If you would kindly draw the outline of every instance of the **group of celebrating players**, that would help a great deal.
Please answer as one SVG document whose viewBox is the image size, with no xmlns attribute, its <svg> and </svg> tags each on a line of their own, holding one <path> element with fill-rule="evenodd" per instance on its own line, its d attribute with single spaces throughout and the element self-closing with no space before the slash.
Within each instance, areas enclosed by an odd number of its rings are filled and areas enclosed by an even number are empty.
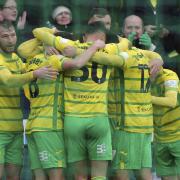
<svg viewBox="0 0 180 180">
<path fill-rule="evenodd" d="M 179 96 L 179 80 L 175 72 L 162 67 L 163 61 L 160 55 L 152 51 L 144 50 L 133 47 L 129 39 L 118 37 L 119 42 L 106 44 L 107 30 L 102 22 L 92 22 L 88 25 L 83 38 L 84 42 L 74 41 L 62 37 L 57 29 L 37 28 L 33 30 L 34 39 L 29 40 L 21 44 L 17 50 L 20 56 L 27 60 L 25 65 L 15 52 L 16 34 L 13 26 L 10 22 L 4 21 L 0 23 L 0 46 L 1 50 L 0 73 L 1 86 L 0 93 L 0 112 L 1 116 L 0 131 L 0 178 L 6 171 L 6 176 L 11 179 L 19 179 L 22 165 L 22 149 L 23 145 L 22 138 L 22 115 L 20 107 L 20 97 L 19 93 L 22 85 L 26 96 L 30 102 L 30 112 L 26 126 L 27 140 L 31 166 L 35 179 L 42 180 L 48 179 L 53 180 L 68 179 L 68 175 L 64 175 L 63 169 L 72 165 L 74 178 L 79 180 L 91 178 L 95 180 L 116 179 L 121 180 L 130 179 L 130 170 L 134 171 L 136 178 L 148 180 L 152 179 L 152 156 L 151 147 L 153 135 L 157 174 L 164 179 L 180 179 L 180 126 L 179 119 L 180 115 Z M 47 45 L 55 47 L 59 54 L 49 55 L 46 50 Z"/>
</svg>

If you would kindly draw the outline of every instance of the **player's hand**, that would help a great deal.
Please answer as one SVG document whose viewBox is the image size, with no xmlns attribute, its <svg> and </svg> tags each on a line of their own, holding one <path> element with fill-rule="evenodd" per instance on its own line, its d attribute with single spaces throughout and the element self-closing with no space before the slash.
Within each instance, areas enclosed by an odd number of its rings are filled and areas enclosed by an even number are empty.
<svg viewBox="0 0 180 180">
<path fill-rule="evenodd" d="M 131 32 L 128 36 L 128 40 L 132 43 L 135 38 L 136 34 L 136 32 Z"/>
<path fill-rule="evenodd" d="M 56 79 L 58 74 L 59 74 L 57 70 L 52 68 L 51 66 L 45 66 L 47 67 L 42 67 L 38 69 L 33 71 L 33 74 L 34 78 L 45 79 L 49 80 Z"/>
<path fill-rule="evenodd" d="M 154 59 L 150 61 L 149 66 L 150 70 L 150 74 L 153 78 L 154 75 L 155 77 L 157 73 L 161 70 L 163 63 L 164 62 L 160 59 Z"/>
<path fill-rule="evenodd" d="M 74 57 L 77 55 L 77 51 L 75 47 L 71 46 L 67 46 L 67 48 L 66 46 L 62 52 L 63 55 L 67 57 L 71 57 L 69 58 Z"/>
<path fill-rule="evenodd" d="M 55 48 L 54 47 L 45 45 L 44 48 L 46 54 L 50 56 L 53 55 L 60 55 L 60 52 Z"/>
<path fill-rule="evenodd" d="M 140 36 L 139 40 L 139 44 L 144 45 L 146 49 L 150 49 L 152 43 L 151 40 L 150 36 L 146 33 L 148 32 L 146 32 Z"/>
<path fill-rule="evenodd" d="M 54 35 L 58 33 L 60 33 L 60 31 L 55 27 L 53 27 L 54 33 Z"/>
<path fill-rule="evenodd" d="M 102 49 L 105 47 L 105 42 L 101 40 L 96 40 L 92 45 L 91 47 L 93 47 L 97 50 Z"/>
<path fill-rule="evenodd" d="M 22 15 L 22 16 L 19 17 L 17 24 L 17 29 L 22 30 L 24 29 L 26 23 L 26 19 L 27 13 L 25 10 Z"/>
</svg>

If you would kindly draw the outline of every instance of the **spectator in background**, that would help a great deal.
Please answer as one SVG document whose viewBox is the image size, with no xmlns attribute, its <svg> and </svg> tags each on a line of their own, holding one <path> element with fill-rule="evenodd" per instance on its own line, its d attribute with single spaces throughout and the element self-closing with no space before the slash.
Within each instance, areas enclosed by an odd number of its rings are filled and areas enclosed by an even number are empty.
<svg viewBox="0 0 180 180">
<path fill-rule="evenodd" d="M 123 36 L 129 39 L 129 40 L 132 44 L 134 46 L 141 49 L 152 50 L 152 52 L 155 48 L 156 47 L 152 44 L 150 36 L 145 32 L 144 33 L 144 28 L 142 19 L 139 17 L 135 15 L 130 15 L 125 18 L 122 30 Z"/>
<path fill-rule="evenodd" d="M 73 32 L 72 21 L 72 13 L 70 9 L 66 6 L 58 6 L 53 10 L 52 15 L 52 19 L 51 21 L 47 21 L 46 24 L 49 28 L 56 28 L 58 33 L 61 37 L 67 38 L 73 40 L 77 39 L 77 37 L 71 32 Z M 59 53 L 55 48 L 50 46 L 46 46 L 45 48 L 46 52 L 48 55 L 52 55 L 54 54 L 58 55 Z"/>
<path fill-rule="evenodd" d="M 88 22 L 88 24 L 89 24 L 96 21 L 102 21 L 104 24 L 107 30 L 110 30 L 111 28 L 111 17 L 109 13 L 106 9 L 102 8 L 93 8 L 90 14 L 90 18 Z"/>
<path fill-rule="evenodd" d="M 63 29 L 61 30 L 66 30 L 70 25 L 72 21 L 72 15 L 71 10 L 67 7 L 63 6 L 59 6 L 55 8 L 52 14 L 52 17 L 54 21 L 55 27 L 56 25 L 58 29 L 58 26 L 60 30 Z"/>
<path fill-rule="evenodd" d="M 3 16 L 5 20 L 13 22 L 16 21 L 17 16 L 18 14 L 16 1 L 14 0 L 5 0 L 0 2 L 3 4 L 1 4 L 2 12 Z"/>
<path fill-rule="evenodd" d="M 23 12 L 22 17 L 21 15 L 18 19 L 18 21 L 16 21 L 18 16 L 17 4 L 16 0 L 2 0 L 0 3 L 1 14 L 2 14 L 4 20 L 9 21 L 16 24 L 16 26 L 15 24 L 18 40 L 17 44 L 18 44 L 22 41 L 21 37 L 22 39 L 22 30 L 24 30 L 26 22 L 26 11 Z"/>
<path fill-rule="evenodd" d="M 16 0 L 4 0 L 3 2 L 2 0 L 0 6 L 2 15 L 4 19 L 11 22 L 15 22 L 17 20 L 18 12 L 17 8 L 17 4 Z M 17 22 L 17 29 L 20 30 L 24 29 L 26 21 L 26 12 L 24 11 L 22 15 L 23 16 L 20 16 Z"/>
<path fill-rule="evenodd" d="M 70 0 L 71 4 L 71 7 L 74 7 L 75 11 L 73 11 L 73 8 L 71 8 L 73 12 L 73 18 L 77 24 L 75 25 L 78 26 L 82 29 L 85 24 L 86 26 L 86 24 L 90 18 L 89 14 L 86 12 L 93 12 L 91 13 L 92 15 L 94 10 L 94 12 L 97 11 L 93 9 L 105 9 L 111 17 L 111 30 L 116 33 L 120 32 L 119 31 L 119 27 L 120 21 L 121 23 L 124 18 L 124 14 L 125 14 L 123 11 L 127 0 L 98 0 L 88 1 L 74 0 Z M 120 12 L 120 17 L 119 15 Z"/>
<path fill-rule="evenodd" d="M 94 22 L 99 21 L 103 22 L 105 26 L 108 31 L 106 42 L 107 43 L 118 43 L 119 41 L 119 39 L 117 35 L 111 31 L 111 24 L 112 26 L 111 16 L 109 12 L 108 13 L 107 9 L 103 8 L 93 8 L 90 13 L 89 20 L 88 19 L 88 24 L 90 24 Z"/>
<path fill-rule="evenodd" d="M 178 63 L 179 65 L 179 59 L 178 61 L 180 48 L 179 44 L 180 34 L 179 28 L 180 26 L 180 18 L 178 18 L 180 15 L 180 1 L 178 0 L 165 1 L 161 0 L 144 0 L 140 2 L 139 0 L 126 0 L 125 3 L 123 12 L 127 15 L 132 14 L 134 14 L 140 16 L 143 20 L 145 27 L 145 31 L 149 34 L 157 48 L 154 50 L 160 53 L 163 58 L 165 62 L 164 63 L 165 68 L 169 68 L 175 71 L 179 76 L 180 74 L 179 69 L 177 69 Z"/>
<path fill-rule="evenodd" d="M 180 26 L 180 22 L 179 18 L 177 18 L 180 14 L 180 8 L 179 10 L 180 4 L 178 0 L 165 1 L 159 0 L 154 1 L 150 0 L 146 0 L 139 3 L 139 1 L 135 0 L 133 2 L 130 7 L 128 4 L 129 4 L 127 0 L 126 9 L 127 15 L 132 14 L 138 15 L 142 18 L 145 25 L 145 30 L 151 37 L 155 38 L 159 38 L 163 41 L 170 35 L 173 33 L 178 32 L 177 27 L 179 27 Z"/>
<path fill-rule="evenodd" d="M 57 28 L 58 31 L 59 29 L 61 36 L 62 36 L 66 38 L 73 39 L 73 40 L 76 39 L 74 34 L 71 32 L 73 32 L 72 19 L 72 13 L 70 9 L 66 6 L 58 6 L 53 10 L 52 15 L 52 19 L 51 21 L 47 21 L 47 23 L 45 23 L 49 26 L 47 27 L 53 27 Z"/>
</svg>

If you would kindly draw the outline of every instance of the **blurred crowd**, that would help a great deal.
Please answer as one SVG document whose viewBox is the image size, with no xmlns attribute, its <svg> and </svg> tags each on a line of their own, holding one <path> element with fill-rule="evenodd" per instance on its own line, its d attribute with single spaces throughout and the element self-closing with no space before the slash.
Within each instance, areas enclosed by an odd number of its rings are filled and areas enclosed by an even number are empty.
<svg viewBox="0 0 180 180">
<path fill-rule="evenodd" d="M 56 27 L 60 30 L 74 34 L 74 38 L 79 39 L 84 29 L 93 13 L 99 13 L 99 16 L 104 16 L 105 21 L 107 21 L 110 31 L 121 36 L 124 36 L 123 28 L 125 24 L 126 17 L 130 15 L 135 15 L 142 19 L 142 31 L 146 32 L 153 45 L 153 50 L 161 54 L 164 60 L 164 67 L 172 69 L 180 76 L 179 63 L 178 59 L 180 50 L 180 34 L 179 30 L 180 24 L 180 18 L 178 18 L 180 14 L 180 4 L 179 0 L 165 1 L 161 0 L 154 1 L 148 0 L 93 0 L 95 1 L 69 0 L 60 1 L 54 0 L 50 1 L 46 0 L 34 1 L 36 0 L 27 1 L 23 0 L 19 1 L 9 0 L 2 0 L 0 5 L 1 11 L 1 15 L 0 19 L 6 19 L 13 22 L 16 26 L 18 40 L 18 44 L 32 37 L 32 30 L 37 27 L 47 26 L 48 27 Z M 101 12 L 97 12 L 96 8 L 105 8 Z"/>
</svg>

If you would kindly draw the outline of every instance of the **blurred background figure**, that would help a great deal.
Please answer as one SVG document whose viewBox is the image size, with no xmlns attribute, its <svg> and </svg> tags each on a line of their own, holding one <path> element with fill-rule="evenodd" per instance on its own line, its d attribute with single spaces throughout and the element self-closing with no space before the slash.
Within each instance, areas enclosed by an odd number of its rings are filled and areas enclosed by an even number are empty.
<svg viewBox="0 0 180 180">
<path fill-rule="evenodd" d="M 24 29 L 26 22 L 26 11 L 23 11 L 22 16 L 19 17 L 17 21 L 18 13 L 18 9 L 16 0 L 1 0 L 0 6 L 1 12 L 2 17 L 3 15 L 4 20 L 10 21 L 11 22 L 15 22 L 17 26 L 17 29 L 21 30 Z"/>
<path fill-rule="evenodd" d="M 124 19 L 124 23 L 122 29 L 122 36 L 123 36 L 129 39 L 129 40 L 132 44 L 134 46 L 138 48 L 143 49 L 152 50 L 152 52 L 155 48 L 156 47 L 152 44 L 150 36 L 146 33 L 148 32 L 144 32 L 144 27 L 142 19 L 138 16 L 134 15 L 129 15 Z"/>
<path fill-rule="evenodd" d="M 64 6 L 59 6 L 55 8 L 52 13 L 52 18 L 54 22 L 53 24 L 58 28 L 56 29 L 63 30 L 67 30 L 68 26 L 69 28 L 72 22 L 72 15 L 71 11 L 68 7 Z"/>
<path fill-rule="evenodd" d="M 5 1 L 1 1 L 2 14 L 5 20 L 13 22 L 15 22 L 18 14 L 17 5 L 16 1 L 14 0 L 3 0 Z"/>
<path fill-rule="evenodd" d="M 0 9 L 0 21 L 3 21 L 4 18 L 3 17 L 2 11 Z"/>
<path fill-rule="evenodd" d="M 162 1 L 164 0 L 125 0 L 124 3 L 123 10 L 123 14 L 126 16 L 133 14 L 134 14 L 142 18 L 143 22 L 144 22 L 145 30 L 151 38 L 153 43 L 157 46 L 156 47 L 155 51 L 159 53 L 160 53 L 163 58 L 164 62 L 164 67 L 167 68 L 171 69 L 177 73 L 180 78 L 180 67 L 179 69 L 180 63 L 179 59 L 180 55 L 179 56 L 180 48 L 180 30 L 179 32 L 180 26 L 180 13 L 180 1 L 178 0 Z"/>
<path fill-rule="evenodd" d="M 18 44 L 23 41 L 22 34 L 23 36 L 23 31 L 21 30 L 24 30 L 26 23 L 26 11 L 23 11 L 22 16 L 19 16 L 19 19 L 18 16 L 18 9 L 16 0 L 1 0 L 0 3 L 0 9 L 1 11 L 0 16 L 0 20 L 6 20 L 12 22 L 14 25 L 15 26 L 18 39 L 17 44 Z"/>
<path fill-rule="evenodd" d="M 93 8 L 90 13 L 89 20 L 88 19 L 88 24 L 92 23 L 96 21 L 100 21 L 103 22 L 107 30 L 110 30 L 111 28 L 111 17 L 108 11 L 106 10 L 108 9 L 102 8 Z"/>
<path fill-rule="evenodd" d="M 90 24 L 94 22 L 100 21 L 104 23 L 106 30 L 107 28 L 107 34 L 106 43 L 118 43 L 119 41 L 119 39 L 116 33 L 114 33 L 112 25 L 112 20 L 111 15 L 108 11 L 107 9 L 99 7 L 95 8 L 93 8 L 90 12 L 88 22 L 88 24 Z"/>
<path fill-rule="evenodd" d="M 73 28 L 72 13 L 70 9 L 66 6 L 60 5 L 62 6 L 58 6 L 52 11 L 51 18 L 50 20 L 46 22 L 46 25 L 51 28 L 56 28 L 59 32 L 61 36 L 66 38 L 74 40 L 76 39 L 74 34 L 73 32 Z"/>
</svg>

